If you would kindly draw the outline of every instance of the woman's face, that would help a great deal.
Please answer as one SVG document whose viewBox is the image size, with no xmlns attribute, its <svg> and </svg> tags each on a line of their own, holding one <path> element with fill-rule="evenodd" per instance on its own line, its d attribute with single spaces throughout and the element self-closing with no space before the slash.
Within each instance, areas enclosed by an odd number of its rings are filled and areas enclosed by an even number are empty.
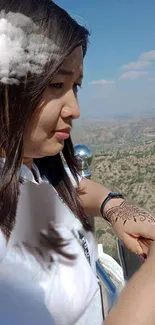
<svg viewBox="0 0 155 325">
<path fill-rule="evenodd" d="M 24 138 L 24 155 L 25 159 L 30 158 L 37 158 L 47 156 L 55 155 L 63 149 L 65 140 L 69 138 L 72 126 L 72 120 L 78 118 L 80 114 L 77 98 L 78 87 L 82 85 L 83 65 L 83 58 L 82 47 L 78 47 L 66 58 L 60 69 L 54 78 L 44 92 L 41 101 L 30 119 L 26 128 Z"/>
</svg>

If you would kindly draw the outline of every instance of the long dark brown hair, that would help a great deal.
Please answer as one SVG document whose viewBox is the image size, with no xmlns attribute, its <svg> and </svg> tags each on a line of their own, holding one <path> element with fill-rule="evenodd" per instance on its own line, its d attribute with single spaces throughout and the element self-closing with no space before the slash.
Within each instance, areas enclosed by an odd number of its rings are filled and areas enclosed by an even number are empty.
<svg viewBox="0 0 155 325">
<path fill-rule="evenodd" d="M 51 49 L 50 59 L 44 68 L 44 72 L 40 75 L 34 75 L 30 72 L 23 78 L 19 84 L 5 85 L 0 82 L 0 146 L 5 152 L 6 157 L 4 166 L 0 170 L 0 227 L 8 239 L 15 223 L 15 219 L 19 193 L 19 178 L 22 161 L 23 151 L 23 139 L 25 127 L 31 115 L 34 111 L 42 96 L 43 92 L 60 67 L 66 57 L 78 46 L 82 46 L 83 50 L 83 57 L 86 53 L 89 33 L 85 27 L 81 26 L 62 9 L 50 0 L 0 0 L 0 11 L 19 13 L 31 18 L 39 28 L 41 34 L 46 36 L 57 45 L 57 56 L 52 55 Z M 60 153 L 53 157 L 47 157 L 40 159 L 36 159 L 35 161 L 41 173 L 46 175 L 64 201 L 81 221 L 86 230 L 91 229 L 81 206 L 76 189 L 72 185 L 64 167 Z M 73 175 L 78 182 L 77 173 L 78 175 L 78 164 L 75 157 L 71 138 L 65 142 L 63 154 L 66 161 Z"/>
</svg>

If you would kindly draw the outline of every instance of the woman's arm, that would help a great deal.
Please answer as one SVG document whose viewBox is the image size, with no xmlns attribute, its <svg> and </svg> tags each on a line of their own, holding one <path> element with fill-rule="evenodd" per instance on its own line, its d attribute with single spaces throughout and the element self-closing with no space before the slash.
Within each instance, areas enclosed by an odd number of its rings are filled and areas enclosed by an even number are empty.
<svg viewBox="0 0 155 325">
<path fill-rule="evenodd" d="M 104 201 L 110 192 L 110 190 L 103 185 L 88 179 L 84 178 L 81 179 L 79 186 L 80 198 L 84 209 L 86 214 L 90 216 L 100 216 L 100 210 L 102 202 Z M 115 199 L 112 199 L 106 204 L 104 212 L 106 213 L 106 210 L 110 209 L 111 207 L 118 206 L 122 203 L 123 200 L 119 198 Z"/>
<path fill-rule="evenodd" d="M 143 247 L 143 251 L 140 244 L 142 238 L 155 240 L 155 217 L 150 213 L 141 208 L 127 202 L 120 198 L 113 198 L 108 201 L 104 207 L 104 214 L 111 224 L 116 234 L 132 252 L 140 254 L 147 253 L 148 250 L 147 245 Z M 81 202 L 85 212 L 89 216 L 100 216 L 100 209 L 103 202 L 108 195 L 110 190 L 102 185 L 90 180 L 83 178 L 79 184 L 79 190 Z"/>
<path fill-rule="evenodd" d="M 155 243 L 154 246 L 154 251 L 153 256 L 148 258 L 148 259 L 136 274 L 132 278 L 126 286 L 115 305 L 112 309 L 109 315 L 105 321 L 103 325 L 155 325 Z"/>
</svg>

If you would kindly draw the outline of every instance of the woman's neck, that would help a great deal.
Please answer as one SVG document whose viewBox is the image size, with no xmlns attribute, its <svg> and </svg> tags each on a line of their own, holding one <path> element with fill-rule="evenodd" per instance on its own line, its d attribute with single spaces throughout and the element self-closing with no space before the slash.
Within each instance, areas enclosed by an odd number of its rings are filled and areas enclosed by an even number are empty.
<svg viewBox="0 0 155 325">
<path fill-rule="evenodd" d="M 23 164 L 27 166 L 31 171 L 33 174 L 34 178 L 37 183 L 39 183 L 39 178 L 37 173 L 33 165 L 33 159 L 31 158 L 25 158 L 24 156 L 23 163 Z"/>
<path fill-rule="evenodd" d="M 25 165 L 30 169 L 32 169 L 33 161 L 33 159 L 32 158 L 28 158 L 24 157 L 23 162 L 24 166 Z"/>
</svg>

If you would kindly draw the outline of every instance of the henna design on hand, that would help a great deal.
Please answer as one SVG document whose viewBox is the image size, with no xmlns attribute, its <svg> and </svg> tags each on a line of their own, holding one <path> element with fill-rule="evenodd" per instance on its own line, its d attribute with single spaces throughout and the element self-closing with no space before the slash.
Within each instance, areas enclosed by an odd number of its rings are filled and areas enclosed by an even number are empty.
<svg viewBox="0 0 155 325">
<path fill-rule="evenodd" d="M 118 219 L 122 219 L 124 225 L 125 225 L 127 221 L 133 220 L 135 222 L 139 221 L 144 222 L 142 221 L 147 221 L 150 223 L 151 223 L 155 222 L 155 217 L 154 217 L 148 212 L 141 208 L 137 207 L 138 206 L 128 204 L 126 201 L 124 201 L 119 205 L 121 206 L 116 206 L 109 209 L 106 213 L 106 219 L 114 226 L 118 220 Z"/>
</svg>

